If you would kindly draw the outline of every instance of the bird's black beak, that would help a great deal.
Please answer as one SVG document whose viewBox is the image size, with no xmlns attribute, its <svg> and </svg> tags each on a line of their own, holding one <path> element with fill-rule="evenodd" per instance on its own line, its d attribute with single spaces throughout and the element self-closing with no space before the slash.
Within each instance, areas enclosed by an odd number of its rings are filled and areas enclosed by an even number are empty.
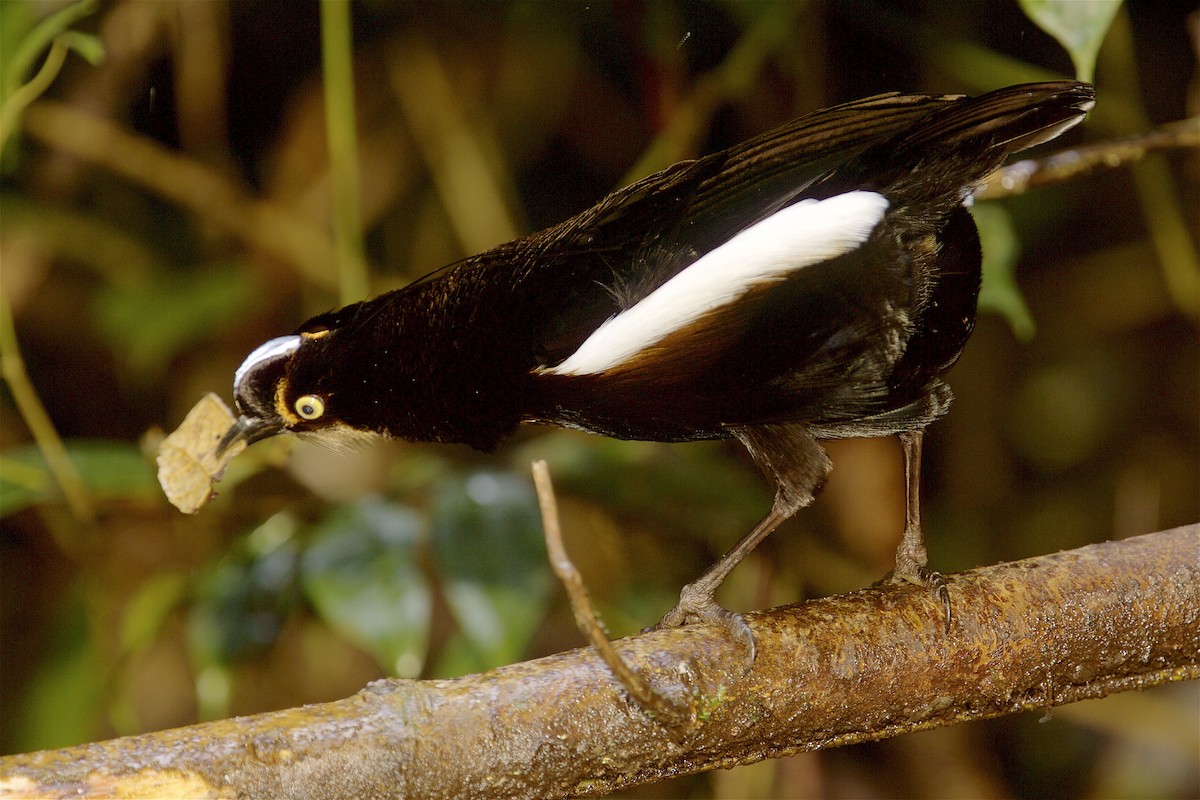
<svg viewBox="0 0 1200 800">
<path fill-rule="evenodd" d="M 275 435 L 283 429 L 282 422 L 275 420 L 269 420 L 241 415 L 226 433 L 218 445 L 216 453 L 218 457 L 222 456 L 233 444 L 240 441 L 248 445 Z"/>
</svg>

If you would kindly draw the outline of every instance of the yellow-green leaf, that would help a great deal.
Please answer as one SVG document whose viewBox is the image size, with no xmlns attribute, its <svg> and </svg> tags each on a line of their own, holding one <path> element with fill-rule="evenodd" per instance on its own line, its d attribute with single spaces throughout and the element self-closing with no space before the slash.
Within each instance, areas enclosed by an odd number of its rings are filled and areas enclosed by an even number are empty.
<svg viewBox="0 0 1200 800">
<path fill-rule="evenodd" d="M 1079 80 L 1092 82 L 1097 54 L 1106 33 L 1121 4 L 1121 0 L 1020 0 L 1020 4 L 1026 15 L 1036 24 L 1053 37 L 1068 51 L 1075 65 L 1076 75 Z"/>
</svg>

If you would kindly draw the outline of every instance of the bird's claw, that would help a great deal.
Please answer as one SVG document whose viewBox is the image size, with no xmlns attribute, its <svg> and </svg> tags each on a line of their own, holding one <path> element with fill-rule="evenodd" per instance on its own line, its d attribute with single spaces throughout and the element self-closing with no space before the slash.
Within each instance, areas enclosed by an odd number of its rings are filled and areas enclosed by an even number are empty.
<svg viewBox="0 0 1200 800">
<path fill-rule="evenodd" d="M 693 587 L 689 586 L 684 588 L 678 604 L 658 621 L 650 630 L 675 628 L 694 623 L 708 624 L 724 630 L 739 646 L 747 654 L 745 662 L 747 671 L 753 662 L 756 654 L 755 638 L 750 626 L 742 615 L 728 610 L 717 604 L 710 593 L 688 591 Z"/>
<path fill-rule="evenodd" d="M 945 632 L 950 633 L 952 620 L 952 608 L 948 588 L 948 581 L 942 574 L 923 565 L 915 563 L 907 563 L 899 560 L 895 569 L 876 584 L 915 584 L 928 588 L 943 605 L 945 617 Z"/>
</svg>

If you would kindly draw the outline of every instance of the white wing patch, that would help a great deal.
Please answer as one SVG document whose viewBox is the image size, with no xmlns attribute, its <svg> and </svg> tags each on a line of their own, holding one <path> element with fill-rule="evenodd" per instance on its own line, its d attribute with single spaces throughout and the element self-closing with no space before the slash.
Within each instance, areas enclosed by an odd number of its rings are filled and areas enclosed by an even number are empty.
<svg viewBox="0 0 1200 800">
<path fill-rule="evenodd" d="M 607 320 L 590 335 L 574 353 L 557 366 L 541 369 L 543 373 L 566 375 L 596 374 L 614 368 L 705 314 L 733 302 L 755 286 L 784 279 L 790 272 L 846 254 L 864 243 L 885 214 L 889 204 L 881 194 L 865 191 L 854 191 L 822 200 L 801 200 L 746 229 L 696 261 L 633 306 Z"/>
</svg>

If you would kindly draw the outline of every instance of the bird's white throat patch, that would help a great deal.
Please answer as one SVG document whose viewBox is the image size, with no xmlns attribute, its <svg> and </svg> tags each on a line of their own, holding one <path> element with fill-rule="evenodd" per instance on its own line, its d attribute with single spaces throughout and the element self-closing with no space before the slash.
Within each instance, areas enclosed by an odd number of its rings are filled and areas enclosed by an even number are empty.
<svg viewBox="0 0 1200 800">
<path fill-rule="evenodd" d="M 863 245 L 889 208 L 887 199 L 875 192 L 853 191 L 822 200 L 807 199 L 788 206 L 741 232 L 691 264 L 638 303 L 605 321 L 562 363 L 540 371 L 560 375 L 594 374 L 610 370 L 710 311 L 734 302 L 757 285 L 778 281 L 797 270 L 843 255 Z"/>
</svg>

